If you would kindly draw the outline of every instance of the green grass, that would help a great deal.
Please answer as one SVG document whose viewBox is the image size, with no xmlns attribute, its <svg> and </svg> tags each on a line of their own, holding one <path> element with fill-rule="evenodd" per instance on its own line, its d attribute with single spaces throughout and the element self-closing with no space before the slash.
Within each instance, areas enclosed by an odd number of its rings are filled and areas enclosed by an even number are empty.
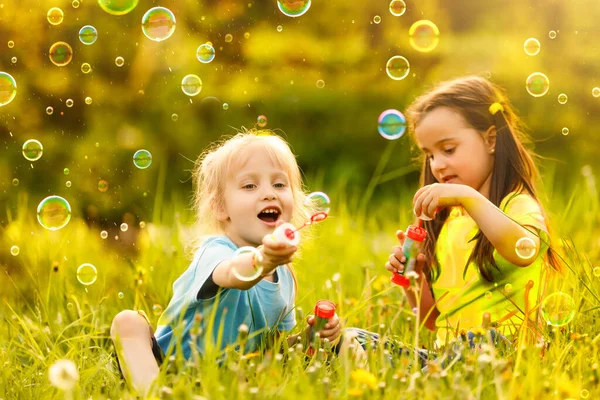
<svg viewBox="0 0 600 400">
<path fill-rule="evenodd" d="M 0 236 L 2 266 L 0 320 L 0 399 L 35 398 L 117 399 L 134 396 L 119 377 L 109 333 L 112 318 L 122 309 L 144 309 L 156 325 L 153 305 L 167 306 L 173 281 L 189 265 L 184 244 L 190 232 L 183 216 L 186 204 L 161 204 L 159 213 L 141 229 L 134 223 L 126 233 L 114 227 L 106 240 L 101 239 L 99 229 L 89 229 L 81 219 L 74 218 L 68 226 L 56 232 L 44 231 L 33 217 L 34 203 L 24 195 L 19 198 L 18 210 Z M 307 362 L 297 351 L 284 350 L 287 364 L 270 351 L 252 358 L 229 350 L 228 361 L 220 368 L 213 362 L 218 355 L 210 353 L 204 359 L 185 363 L 178 357 L 163 369 L 152 397 L 175 398 L 296 398 L 315 399 L 347 397 L 368 398 L 474 399 L 513 398 L 599 398 L 599 381 L 600 301 L 600 279 L 591 273 L 599 254 L 598 196 L 580 176 L 570 184 L 571 191 L 561 192 L 546 183 L 547 204 L 555 227 L 556 247 L 569 265 L 558 289 L 572 296 L 579 312 L 568 326 L 544 332 L 551 344 L 542 357 L 540 347 L 532 346 L 499 353 L 487 348 L 483 354 L 464 349 L 464 360 L 448 366 L 431 365 L 429 373 L 420 373 L 410 357 L 393 356 L 391 362 L 383 348 L 374 349 L 363 366 L 346 357 L 332 358 L 328 364 L 319 356 Z M 413 344 L 418 328 L 400 289 L 391 285 L 384 265 L 391 247 L 397 243 L 393 232 L 410 224 L 412 190 L 400 194 L 397 199 L 370 201 L 370 193 L 362 198 L 348 195 L 352 191 L 341 188 L 331 193 L 333 208 L 329 219 L 311 228 L 312 238 L 306 240 L 295 265 L 299 281 L 298 314 L 306 315 L 318 299 L 326 298 L 338 303 L 338 313 L 348 326 L 358 326 Z M 48 369 L 58 359 L 72 359 L 79 371 L 79 379 L 73 393 L 64 393 L 49 384 Z M 86 288 L 76 280 L 76 268 L 86 261 L 98 268 L 98 280 Z M 420 347 L 432 348 L 433 336 L 423 328 L 419 330 L 418 341 Z M 8 251 L 12 245 L 20 246 L 20 253 L 13 257 Z"/>
</svg>

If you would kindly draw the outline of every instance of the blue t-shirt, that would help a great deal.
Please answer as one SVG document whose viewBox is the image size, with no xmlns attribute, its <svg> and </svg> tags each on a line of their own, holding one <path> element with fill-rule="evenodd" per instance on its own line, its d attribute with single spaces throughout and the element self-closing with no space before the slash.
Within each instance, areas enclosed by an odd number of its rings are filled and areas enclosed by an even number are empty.
<svg viewBox="0 0 600 400">
<path fill-rule="evenodd" d="M 229 289 L 221 288 L 215 297 L 207 299 L 197 299 L 198 292 L 220 263 L 232 257 L 238 247 L 227 236 L 212 236 L 205 241 L 196 253 L 192 262 L 188 268 L 173 284 L 173 295 L 169 304 L 159 319 L 155 336 L 159 345 L 166 355 L 172 346 L 179 346 L 186 360 L 191 357 L 192 326 L 200 326 L 195 346 L 200 354 L 204 354 L 207 344 L 211 344 L 218 350 L 222 350 L 228 345 L 235 343 L 238 337 L 238 329 L 241 324 L 247 325 L 249 329 L 246 351 L 254 351 L 261 342 L 262 334 L 274 329 L 282 331 L 289 331 L 296 325 L 294 308 L 294 280 L 287 266 L 276 267 L 277 282 L 262 280 L 248 290 Z M 201 318 L 195 319 L 196 314 L 201 314 Z"/>
</svg>

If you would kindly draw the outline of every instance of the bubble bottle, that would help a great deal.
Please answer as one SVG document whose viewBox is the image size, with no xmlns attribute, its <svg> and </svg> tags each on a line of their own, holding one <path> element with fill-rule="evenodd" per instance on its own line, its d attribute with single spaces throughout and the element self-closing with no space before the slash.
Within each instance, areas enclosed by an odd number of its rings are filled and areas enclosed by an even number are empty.
<svg viewBox="0 0 600 400">
<path fill-rule="evenodd" d="M 394 283 L 403 287 L 406 288 L 411 284 L 405 273 L 414 271 L 417 256 L 419 252 L 419 247 L 415 245 L 415 241 L 421 243 L 425 241 L 427 235 L 427 231 L 421 227 L 422 220 L 419 220 L 419 226 L 409 225 L 406 231 L 406 237 L 402 249 L 406 262 L 406 268 L 400 273 L 394 272 L 390 280 Z"/>
<path fill-rule="evenodd" d="M 311 345 L 308 350 L 308 355 L 313 355 L 318 347 L 318 338 L 315 334 L 323 330 L 329 319 L 333 318 L 335 314 L 336 307 L 334 303 L 328 300 L 319 300 L 316 304 L 314 309 L 315 317 L 315 321 L 313 326 L 308 338 Z"/>
</svg>

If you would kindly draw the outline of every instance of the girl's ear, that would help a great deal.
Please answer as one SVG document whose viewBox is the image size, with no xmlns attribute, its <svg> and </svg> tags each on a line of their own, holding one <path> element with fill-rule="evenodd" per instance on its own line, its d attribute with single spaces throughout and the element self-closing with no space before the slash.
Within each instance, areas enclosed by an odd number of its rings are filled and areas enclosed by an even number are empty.
<svg viewBox="0 0 600 400">
<path fill-rule="evenodd" d="M 214 206 L 215 208 L 215 215 L 218 221 L 223 222 L 227 221 L 229 219 L 229 215 L 228 214 L 224 203 L 221 203 Z"/>
<path fill-rule="evenodd" d="M 496 142 L 496 129 L 494 125 L 492 125 L 485 133 L 484 131 L 483 138 L 489 153 L 492 154 L 495 152 Z"/>
</svg>

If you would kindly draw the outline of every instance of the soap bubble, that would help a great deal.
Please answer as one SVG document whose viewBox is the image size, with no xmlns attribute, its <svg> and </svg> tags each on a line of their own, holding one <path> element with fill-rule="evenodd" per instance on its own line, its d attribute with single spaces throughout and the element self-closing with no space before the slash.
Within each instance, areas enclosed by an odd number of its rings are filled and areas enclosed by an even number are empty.
<svg viewBox="0 0 600 400">
<path fill-rule="evenodd" d="M 45 109 L 47 110 L 45 110 L 47 115 L 52 115 L 54 111 L 53 107 L 50 106 Z"/>
<path fill-rule="evenodd" d="M 316 87 L 320 89 L 324 88 L 325 84 L 324 80 L 317 80 L 316 85 Z"/>
<path fill-rule="evenodd" d="M 19 180 L 16 178 L 15 177 L 12 181 L 13 186 L 18 186 L 19 184 Z"/>
<path fill-rule="evenodd" d="M 389 5 L 389 9 L 390 13 L 394 16 L 401 16 L 405 13 L 406 9 L 406 4 L 404 0 L 392 0 Z"/>
<path fill-rule="evenodd" d="M 595 277 L 600 277 L 600 266 L 595 266 L 597 267 L 594 267 L 592 272 Z"/>
<path fill-rule="evenodd" d="M 0 72 L 0 107 L 9 104 L 13 100 L 16 95 L 17 91 L 17 87 L 16 82 L 13 77 L 9 74 L 5 72 Z"/>
<path fill-rule="evenodd" d="M 191 96 L 196 96 L 201 92 L 202 88 L 202 82 L 200 78 L 196 75 L 192 74 L 188 74 L 182 79 L 181 86 L 182 90 L 186 95 Z"/>
<path fill-rule="evenodd" d="M 145 169 L 149 167 L 151 165 L 152 161 L 152 157 L 151 153 L 147 150 L 143 149 L 140 149 L 134 153 L 133 160 L 134 165 L 138 168 L 141 169 Z"/>
<path fill-rule="evenodd" d="M 72 7 L 76 9 L 77 8 L 78 8 L 80 4 L 79 0 L 73 0 L 72 3 Z"/>
<path fill-rule="evenodd" d="M 67 99 L 65 103 L 68 108 L 71 108 L 72 107 L 74 103 L 72 99 Z"/>
<path fill-rule="evenodd" d="M 223 103 L 222 107 L 223 109 L 224 110 L 228 110 L 229 107 L 228 103 Z"/>
<path fill-rule="evenodd" d="M 71 208 L 69 203 L 64 198 L 54 195 L 44 198 L 39 204 L 37 210 L 37 219 L 41 226 L 49 230 L 54 231 L 58 230 L 67 225 L 71 218 Z"/>
<path fill-rule="evenodd" d="M 48 22 L 52 25 L 58 25 L 62 23 L 64 18 L 64 15 L 63 10 L 57 7 L 53 7 L 48 10 L 47 14 L 47 18 Z"/>
<path fill-rule="evenodd" d="M 381 21 L 381 17 L 379 15 L 375 15 L 377 16 L 374 16 L 373 21 L 375 24 L 379 24 Z"/>
<path fill-rule="evenodd" d="M 311 5 L 311 0 L 277 0 L 278 7 L 281 12 L 285 15 L 291 17 L 298 17 L 303 15 L 307 12 Z"/>
<path fill-rule="evenodd" d="M 126 232 L 128 229 L 128 225 L 127 223 L 123 223 L 120 225 L 120 229 L 122 232 Z"/>
<path fill-rule="evenodd" d="M 19 254 L 20 250 L 18 246 L 14 245 L 10 248 L 10 251 L 11 255 L 16 256 Z"/>
<path fill-rule="evenodd" d="M 145 36 L 151 40 L 159 42 L 167 39 L 172 35 L 175 30 L 176 24 L 176 20 L 174 14 L 169 9 L 162 7 L 153 7 L 145 13 L 142 19 L 142 30 Z"/>
<path fill-rule="evenodd" d="M 401 80 L 405 78 L 409 73 L 410 69 L 410 65 L 408 61 L 405 57 L 399 56 L 394 56 L 387 61 L 386 68 L 387 75 L 391 78 L 395 80 Z"/>
<path fill-rule="evenodd" d="M 277 29 L 277 32 L 282 32 L 283 28 L 283 27 L 282 25 L 278 25 L 276 29 Z"/>
<path fill-rule="evenodd" d="M 38 140 L 34 139 L 29 139 L 23 144 L 22 151 L 23 156 L 29 161 L 35 161 L 39 160 L 42 156 L 43 152 L 43 146 Z"/>
<path fill-rule="evenodd" d="M 60 41 L 55 43 L 50 47 L 49 52 L 49 57 L 52 63 L 59 67 L 66 66 L 72 60 L 73 54 L 72 48 L 69 44 L 65 42 Z"/>
<path fill-rule="evenodd" d="M 79 34 L 79 38 L 82 43 L 86 45 L 90 45 L 96 42 L 96 41 L 98 37 L 98 33 L 95 27 L 90 25 L 85 25 L 80 29 Z"/>
<path fill-rule="evenodd" d="M 535 72 L 528 76 L 526 82 L 526 86 L 527 92 L 531 95 L 535 97 L 539 97 L 544 95 L 548 92 L 549 88 L 549 81 L 548 77 L 544 74 L 540 72 Z"/>
<path fill-rule="evenodd" d="M 139 0 L 98 0 L 98 3 L 103 10 L 110 14 L 115 15 L 123 15 L 128 13 L 132 11 L 138 4 Z"/>
<path fill-rule="evenodd" d="M 14 41 L 10 40 L 8 42 L 8 48 L 11 48 L 11 50 L 14 46 Z"/>
<path fill-rule="evenodd" d="M 91 105 L 93 101 L 93 99 L 92 98 L 88 96 L 88 97 L 85 98 L 84 101 L 86 105 Z"/>
<path fill-rule="evenodd" d="M 230 34 L 226 34 L 225 37 L 225 42 L 227 43 L 231 43 L 233 39 L 233 36 Z"/>
<path fill-rule="evenodd" d="M 108 182 L 105 180 L 99 180 L 97 187 L 100 192 L 105 192 L 108 190 L 109 186 Z"/>
<path fill-rule="evenodd" d="M 176 122 L 177 121 L 179 117 L 178 118 L 178 114 L 174 113 L 171 116 L 172 121 Z"/>
<path fill-rule="evenodd" d="M 528 237 L 521 237 L 516 243 L 515 247 L 515 251 L 518 257 L 525 260 L 532 258 L 535 254 L 537 249 L 534 240 Z"/>
<path fill-rule="evenodd" d="M 504 291 L 507 293 L 511 293 L 513 288 L 512 285 L 513 284 L 507 283 L 504 287 Z"/>
<path fill-rule="evenodd" d="M 586 389 L 582 389 L 580 393 L 580 398 L 585 399 L 587 399 L 589 396 L 589 391 Z"/>
<path fill-rule="evenodd" d="M 215 56 L 215 50 L 213 46 L 207 43 L 204 43 L 197 48 L 196 52 L 196 56 L 199 61 L 203 63 L 209 63 L 214 60 Z"/>
<path fill-rule="evenodd" d="M 90 64 L 88 63 L 83 63 L 81 66 L 81 71 L 85 74 L 87 74 L 91 72 L 92 70 L 92 68 Z"/>
<path fill-rule="evenodd" d="M 124 58 L 120 56 L 117 56 L 115 60 L 115 65 L 118 67 L 122 67 L 124 64 Z"/>
<path fill-rule="evenodd" d="M 528 38 L 524 43 L 524 50 L 526 54 L 530 56 L 534 56 L 538 54 L 540 51 L 541 47 L 540 43 L 537 39 L 533 38 Z"/>
<path fill-rule="evenodd" d="M 490 299 L 492 299 L 493 295 L 494 294 L 490 291 L 486 291 L 485 294 L 485 298 L 489 300 Z"/>
<path fill-rule="evenodd" d="M 561 104 L 563 104 L 567 103 L 568 99 L 568 97 L 567 95 L 563 93 L 564 94 L 559 94 L 558 98 L 558 102 Z"/>
<path fill-rule="evenodd" d="M 561 133 L 565 136 L 569 134 L 569 129 L 567 127 L 563 127 L 561 131 Z"/>
<path fill-rule="evenodd" d="M 257 248 L 250 246 L 245 246 L 237 249 L 234 254 L 234 259 L 238 257 L 243 255 L 252 254 L 254 259 L 253 268 L 249 265 L 245 265 L 239 268 L 235 268 L 235 263 L 231 271 L 234 276 L 241 281 L 252 281 L 260 277 L 263 271 L 263 265 L 262 267 L 263 258 L 261 252 Z"/>
<path fill-rule="evenodd" d="M 66 181 L 65 184 L 66 187 L 69 188 L 73 185 L 72 184 L 71 181 Z"/>
<path fill-rule="evenodd" d="M 106 239 L 108 236 L 108 232 L 104 230 L 102 232 L 101 230 L 100 236 L 102 239 Z"/>
<path fill-rule="evenodd" d="M 329 213 L 330 209 L 330 204 L 331 202 L 329 197 L 326 193 L 322 192 L 312 192 L 306 196 L 304 204 L 310 207 L 311 211 L 315 212 L 320 212 Z"/>
<path fill-rule="evenodd" d="M 245 32 L 244 35 L 245 39 L 249 39 L 250 38 L 250 34 L 249 32 Z"/>
<path fill-rule="evenodd" d="M 17 58 L 16 56 L 11 58 L 11 62 L 12 64 L 16 64 L 17 62 Z"/>
<path fill-rule="evenodd" d="M 552 30 L 550 31 L 549 32 L 549 38 L 551 39 L 555 39 L 557 35 L 556 31 Z"/>
<path fill-rule="evenodd" d="M 421 20 L 414 23 L 409 30 L 409 43 L 414 49 L 420 52 L 429 52 L 435 49 L 439 42 L 439 29 L 434 23 L 428 20 Z"/>
<path fill-rule="evenodd" d="M 257 118 L 257 125 L 262 128 L 266 126 L 268 121 L 266 116 L 262 115 L 259 115 Z"/>
<path fill-rule="evenodd" d="M 154 304 L 152 308 L 152 311 L 155 316 L 159 316 L 161 315 L 163 311 L 163 307 L 159 304 Z"/>
<path fill-rule="evenodd" d="M 84 263 L 79 266 L 77 270 L 77 280 L 82 284 L 88 286 L 93 284 L 97 279 L 97 271 L 94 265 L 88 263 Z"/>
<path fill-rule="evenodd" d="M 123 292 L 119 292 L 117 296 L 119 299 L 123 299 L 124 298 L 124 294 Z"/>
<path fill-rule="evenodd" d="M 382 137 L 386 139 L 391 140 L 397 139 L 403 136 L 405 132 L 406 128 L 406 119 L 402 113 L 397 110 L 393 109 L 388 109 L 381 113 L 378 119 L 378 131 Z"/>
<path fill-rule="evenodd" d="M 592 89 L 592 93 L 593 97 L 597 97 L 596 98 L 600 97 L 600 87 L 595 87 Z"/>
<path fill-rule="evenodd" d="M 556 292 L 547 296 L 543 301 L 541 305 L 541 315 L 548 324 L 557 327 L 565 325 L 572 321 L 575 315 L 575 303 L 571 296 L 561 292 Z"/>
</svg>

